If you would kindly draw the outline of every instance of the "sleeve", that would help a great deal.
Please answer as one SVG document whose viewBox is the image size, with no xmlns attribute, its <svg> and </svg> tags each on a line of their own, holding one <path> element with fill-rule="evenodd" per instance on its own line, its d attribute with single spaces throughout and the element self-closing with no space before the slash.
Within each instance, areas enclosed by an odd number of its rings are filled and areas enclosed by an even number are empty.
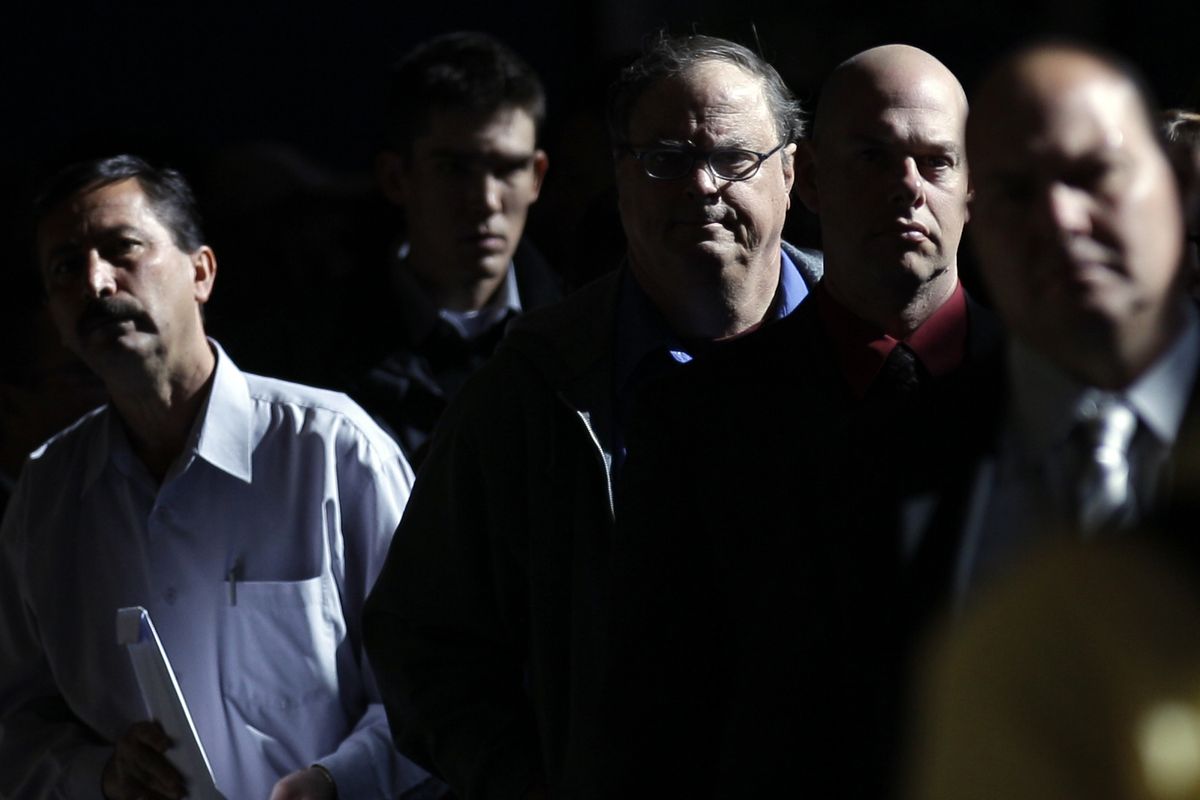
<svg viewBox="0 0 1200 800">
<path fill-rule="evenodd" d="M 30 480 L 21 480 L 9 504 L 0 529 L 0 796 L 33 800 L 101 798 L 101 773 L 112 752 L 112 746 L 75 717 L 56 685 L 40 639 L 36 616 L 30 605 L 25 566 Z"/>
<path fill-rule="evenodd" d="M 362 645 L 361 617 L 365 597 L 382 566 L 396 526 L 407 502 L 413 479 L 411 468 L 398 448 L 374 425 L 364 421 L 361 428 L 348 424 L 343 432 L 350 441 L 339 444 L 338 467 L 340 529 L 343 540 L 343 561 L 338 580 L 348 637 L 352 641 L 362 675 L 353 685 L 365 689 L 366 708 L 353 729 L 335 751 L 316 760 L 332 774 L 341 798 L 439 797 L 434 781 L 425 770 L 398 754 L 392 743 L 384 709 Z M 363 700 L 357 695 L 343 699 L 349 706 Z"/>
<path fill-rule="evenodd" d="M 444 779 L 462 800 L 523 798 L 541 778 L 538 741 L 526 686 L 527 590 L 516 542 L 525 534 L 528 490 L 520 477 L 528 474 L 521 421 L 534 412 L 521 406 L 512 373 L 497 369 L 495 360 L 468 383 L 439 425 L 383 570 L 368 602 L 364 623 L 367 650 L 378 677 L 394 738 L 399 749 Z"/>
</svg>

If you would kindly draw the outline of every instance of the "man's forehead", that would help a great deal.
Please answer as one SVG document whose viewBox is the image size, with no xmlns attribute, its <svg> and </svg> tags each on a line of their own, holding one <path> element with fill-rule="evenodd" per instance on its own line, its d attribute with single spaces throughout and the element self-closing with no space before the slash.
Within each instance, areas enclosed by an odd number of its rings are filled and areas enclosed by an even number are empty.
<svg viewBox="0 0 1200 800">
<path fill-rule="evenodd" d="M 885 87 L 863 85 L 859 91 L 844 90 L 841 97 L 824 106 L 817 119 L 817 138 L 826 139 L 849 135 L 882 135 L 899 131 L 910 136 L 927 129 L 931 131 L 930 135 L 961 140 L 966 122 L 966 102 L 957 90 L 943 81 L 926 80 L 907 85 L 893 85 Z"/>
<path fill-rule="evenodd" d="M 425 130 L 414 141 L 414 154 L 431 154 L 435 152 L 467 156 L 499 154 L 504 155 L 531 155 L 536 147 L 536 125 L 531 115 L 523 109 L 516 107 L 503 107 L 489 111 L 478 111 L 462 109 L 434 109 L 430 113 Z"/>
<path fill-rule="evenodd" d="M 774 136 L 774 123 L 760 78 L 730 63 L 708 60 L 699 64 L 682 74 L 661 79 L 648 87 L 636 103 L 630 118 L 630 138 L 637 142 L 661 139 L 688 139 L 694 131 L 745 141 L 765 140 Z"/>
<path fill-rule="evenodd" d="M 1022 159 L 1057 160 L 1134 151 L 1155 146 L 1152 131 L 1134 87 L 1112 78 L 1111 73 L 1096 72 L 1082 79 L 1063 81 L 1047 80 L 1012 84 L 1008 96 L 989 98 L 980 110 L 981 120 L 972 139 L 972 150 L 980 162 Z"/>
<path fill-rule="evenodd" d="M 116 227 L 161 226 L 148 199 L 135 177 L 114 183 L 86 187 L 67 198 L 50 212 L 38 227 L 39 242 L 50 239 L 76 238 Z"/>
</svg>

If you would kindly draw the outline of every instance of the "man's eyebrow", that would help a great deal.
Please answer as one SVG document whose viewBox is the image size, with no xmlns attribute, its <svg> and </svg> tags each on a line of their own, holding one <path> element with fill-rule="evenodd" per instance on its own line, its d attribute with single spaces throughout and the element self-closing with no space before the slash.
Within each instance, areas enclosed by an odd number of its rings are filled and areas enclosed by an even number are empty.
<svg viewBox="0 0 1200 800">
<path fill-rule="evenodd" d="M 758 151 L 758 146 L 749 138 L 741 134 L 725 137 L 717 147 L 724 148 L 747 149 L 753 151 Z M 769 149 L 772 145 L 768 145 L 763 149 Z"/>
<path fill-rule="evenodd" d="M 845 135 L 842 140 L 853 146 L 904 147 L 910 147 L 947 153 L 959 157 L 964 151 L 962 144 L 952 139 L 936 139 L 928 140 L 917 138 L 911 139 L 879 136 L 881 135 L 860 133 Z"/>
<path fill-rule="evenodd" d="M 517 153 L 465 151 L 448 148 L 435 147 L 430 152 L 431 157 L 439 159 L 456 160 L 471 162 L 501 161 L 512 162 L 523 162 L 533 159 L 535 155 L 535 150 Z"/>
<path fill-rule="evenodd" d="M 932 140 L 924 143 L 923 146 L 932 149 L 959 156 L 963 153 L 963 144 L 953 140 L 945 139 L 947 140 Z"/>
<path fill-rule="evenodd" d="M 877 135 L 861 133 L 853 133 L 839 137 L 841 141 L 854 146 L 870 145 L 871 146 L 885 146 L 889 143 L 882 137 Z"/>
<path fill-rule="evenodd" d="M 146 237 L 145 232 L 137 226 L 129 224 L 118 224 L 113 226 L 99 229 L 98 233 L 100 237 L 110 238 L 114 236 L 129 235 L 134 235 L 138 237 Z"/>
<path fill-rule="evenodd" d="M 129 224 L 117 224 L 109 227 L 104 227 L 94 231 L 91 238 L 101 240 L 130 235 L 139 238 L 146 238 L 147 234 L 137 226 Z M 48 258 L 56 258 L 79 251 L 86 245 L 75 235 L 58 244 L 49 251 Z"/>
<path fill-rule="evenodd" d="M 713 148 L 703 148 L 690 141 L 685 140 L 660 138 L 654 139 L 643 149 L 658 148 L 668 148 L 688 151 L 707 152 L 723 149 L 741 149 L 756 150 L 757 145 L 753 145 L 750 139 L 742 135 L 730 135 L 721 139 Z"/>
<path fill-rule="evenodd" d="M 52 261 L 79 251 L 81 246 L 77 240 L 69 240 L 58 244 L 49 250 L 43 261 Z"/>
</svg>

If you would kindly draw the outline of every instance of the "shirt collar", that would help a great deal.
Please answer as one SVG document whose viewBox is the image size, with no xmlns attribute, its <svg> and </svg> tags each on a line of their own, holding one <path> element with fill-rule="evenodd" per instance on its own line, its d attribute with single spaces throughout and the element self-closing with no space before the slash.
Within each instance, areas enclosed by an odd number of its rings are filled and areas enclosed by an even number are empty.
<svg viewBox="0 0 1200 800">
<path fill-rule="evenodd" d="M 405 264 L 409 250 L 408 242 L 404 242 L 397 247 L 392 264 L 393 285 L 398 293 L 401 313 L 400 323 L 404 326 L 409 341 L 420 342 L 429 334 L 438 318 L 445 320 L 465 339 L 470 339 L 486 330 L 511 313 L 519 314 L 523 310 L 514 265 L 511 260 L 504 280 L 484 308 L 476 312 L 464 313 L 438 309 Z"/>
<path fill-rule="evenodd" d="M 625 270 L 620 289 L 617 308 L 616 385 L 619 391 L 624 391 L 641 363 L 651 353 L 664 351 L 677 363 L 687 363 L 693 359 L 695 346 L 684 341 L 672 332 L 662 314 L 638 283 L 630 270 Z M 795 262 L 780 248 L 780 276 L 777 291 L 767 318 L 773 321 L 786 317 L 796 309 L 808 294 L 808 289 Z"/>
<path fill-rule="evenodd" d="M 809 290 L 798 268 L 786 251 L 781 248 L 781 266 L 779 286 L 771 315 L 771 320 L 778 320 L 790 315 L 809 294 Z"/>
<path fill-rule="evenodd" d="M 872 323 L 860 318 L 836 300 L 822 281 L 814 292 L 818 314 L 826 331 L 832 340 L 843 375 L 857 397 L 864 397 L 893 349 L 902 342 L 910 348 L 926 371 L 933 377 L 941 377 L 960 367 L 966 356 L 969 325 L 966 297 L 961 281 L 957 283 L 950 297 L 911 335 L 900 340 L 885 333 Z"/>
<path fill-rule="evenodd" d="M 181 456 L 197 456 L 232 476 L 249 483 L 252 475 L 252 403 L 245 378 L 216 341 L 209 339 L 216 361 L 212 383 Z M 110 403 L 103 411 L 104 419 L 96 446 L 89 449 L 81 491 L 86 492 L 110 462 L 131 480 L 143 470 L 136 460 L 122 421 Z M 178 459 L 170 474 L 178 467 Z"/>
<path fill-rule="evenodd" d="M 1034 457 L 1059 445 L 1067 439 L 1076 423 L 1078 408 L 1095 389 L 1074 379 L 1020 341 L 1015 339 L 1009 346 L 1008 363 L 1012 389 L 1012 407 L 1017 433 L 1027 454 Z M 1200 358 L 1200 318 L 1192 305 L 1188 303 L 1183 329 L 1168 349 L 1132 384 L 1118 395 L 1134 410 L 1142 424 L 1165 446 L 1173 445 L 1183 420 Z"/>
<path fill-rule="evenodd" d="M 216 367 L 209 395 L 201 410 L 190 441 L 190 447 L 196 455 L 226 473 L 247 483 L 252 480 L 252 456 L 253 404 L 245 378 L 216 341 L 208 339 L 216 357 Z"/>
<path fill-rule="evenodd" d="M 484 307 L 476 311 L 459 312 L 440 308 L 436 314 L 455 329 L 463 339 L 470 340 L 484 333 L 510 315 L 521 314 L 522 308 L 513 264 L 510 262 L 504 279 L 493 296 Z"/>
<path fill-rule="evenodd" d="M 682 340 L 671 331 L 664 317 L 634 277 L 631 270 L 624 269 L 617 304 L 616 322 L 615 377 L 618 394 L 626 390 L 639 365 L 652 353 L 666 351 L 670 357 L 679 363 L 686 363 L 692 360 L 692 355 Z"/>
<path fill-rule="evenodd" d="M 1200 316 L 1192 304 L 1188 302 L 1183 330 L 1172 345 L 1126 393 L 1129 400 L 1141 420 L 1163 444 L 1173 444 L 1181 426 L 1192 390 L 1197 364 L 1200 359 Z"/>
</svg>

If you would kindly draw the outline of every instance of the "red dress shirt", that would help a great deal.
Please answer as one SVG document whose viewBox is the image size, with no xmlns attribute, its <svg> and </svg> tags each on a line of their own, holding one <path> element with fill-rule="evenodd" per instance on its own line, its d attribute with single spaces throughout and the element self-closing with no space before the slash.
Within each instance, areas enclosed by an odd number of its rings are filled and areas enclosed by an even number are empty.
<svg viewBox="0 0 1200 800">
<path fill-rule="evenodd" d="M 836 300 L 821 281 L 813 292 L 819 317 L 833 342 L 841 370 L 856 397 L 863 398 L 893 349 L 902 342 L 912 350 L 920 363 L 931 376 L 940 377 L 957 369 L 966 357 L 968 325 L 966 296 L 960 281 L 951 296 L 919 328 L 906 338 L 898 339 L 883 332 L 873 324 L 855 315 Z"/>
</svg>

